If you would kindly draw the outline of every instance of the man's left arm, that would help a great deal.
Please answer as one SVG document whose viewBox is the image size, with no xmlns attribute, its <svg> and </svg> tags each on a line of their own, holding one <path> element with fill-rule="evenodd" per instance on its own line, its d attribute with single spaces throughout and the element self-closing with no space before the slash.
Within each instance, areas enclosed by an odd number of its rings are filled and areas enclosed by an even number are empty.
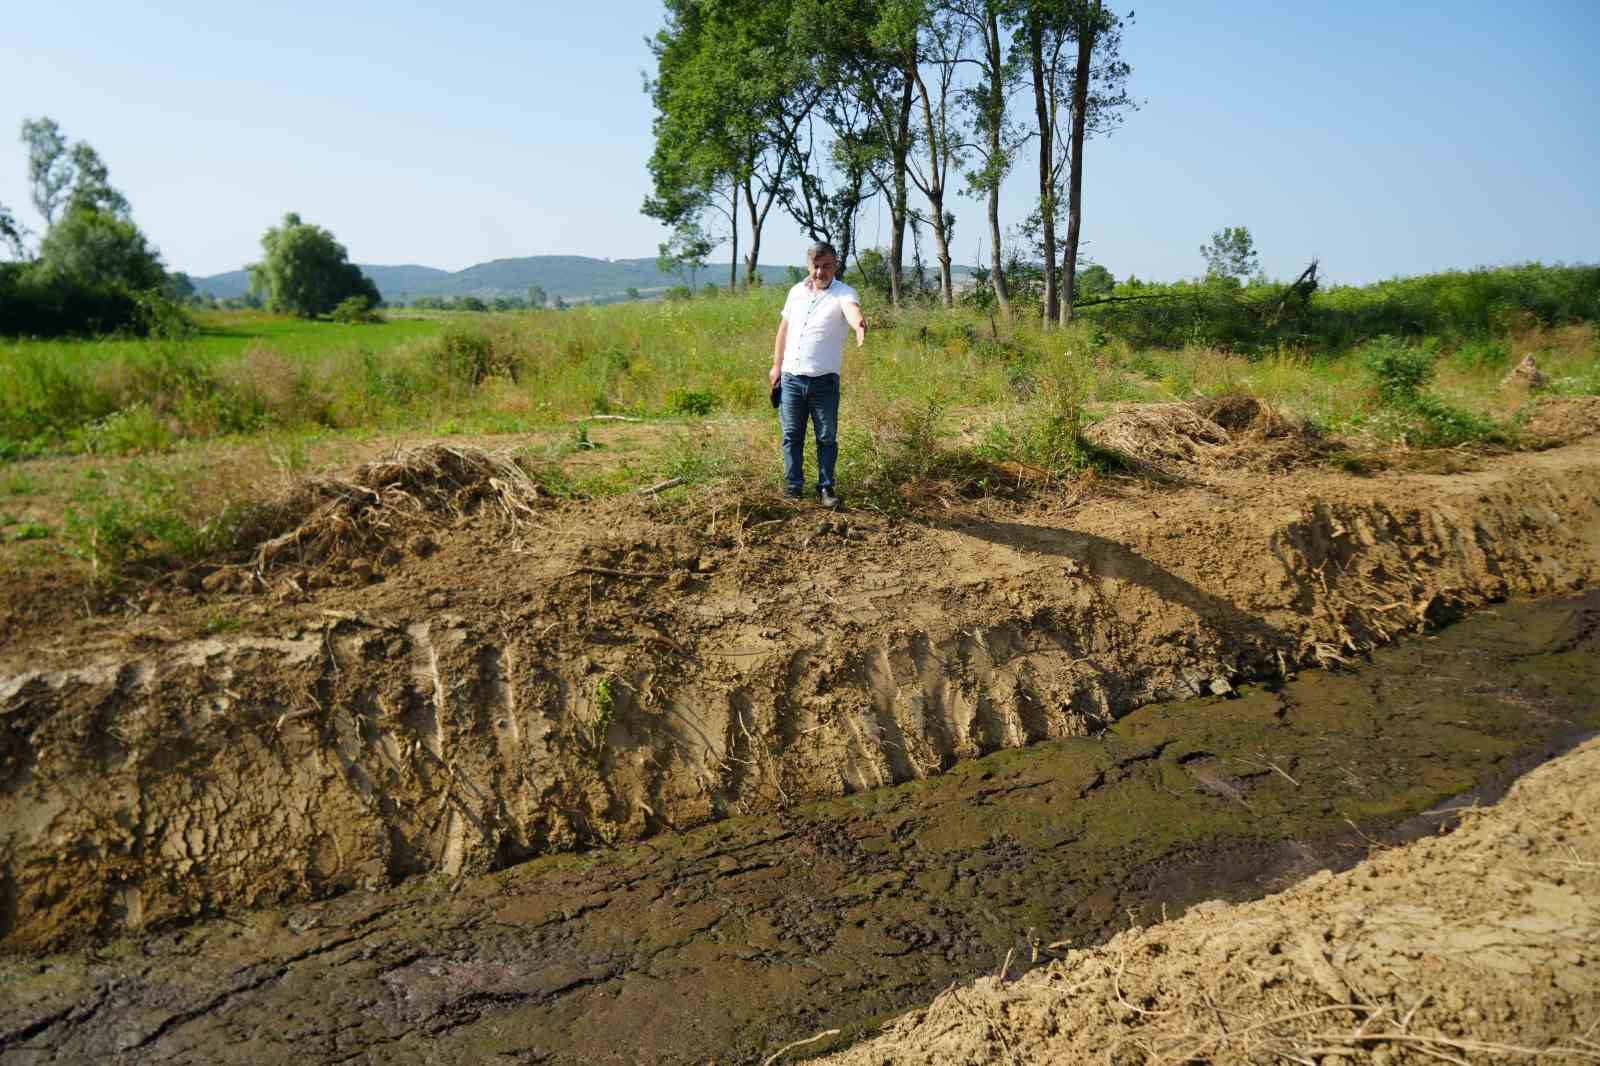
<svg viewBox="0 0 1600 1066">
<path fill-rule="evenodd" d="M 849 326 L 854 330 L 858 344 L 858 349 L 864 345 L 867 323 L 859 304 L 845 299 L 841 304 L 842 311 Z"/>
</svg>

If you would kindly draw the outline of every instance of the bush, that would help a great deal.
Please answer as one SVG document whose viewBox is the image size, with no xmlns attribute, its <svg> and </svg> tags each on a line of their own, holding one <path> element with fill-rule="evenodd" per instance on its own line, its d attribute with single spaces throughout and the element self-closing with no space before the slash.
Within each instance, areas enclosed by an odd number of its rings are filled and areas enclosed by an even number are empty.
<svg viewBox="0 0 1600 1066">
<path fill-rule="evenodd" d="M 503 376 L 517 381 L 521 366 L 521 359 L 509 336 L 492 336 L 478 330 L 452 324 L 442 331 L 433 347 L 433 358 L 448 380 L 474 388 L 489 376 Z"/>
<path fill-rule="evenodd" d="M 1424 348 L 1406 345 L 1392 337 L 1385 336 L 1366 346 L 1362 353 L 1364 364 L 1376 380 L 1381 401 L 1390 405 L 1407 405 L 1415 403 L 1422 390 L 1432 379 L 1435 367 L 1435 353 Z"/>
<path fill-rule="evenodd" d="M 368 295 L 360 294 L 348 297 L 340 302 L 331 313 L 331 318 L 337 322 L 349 324 L 376 324 L 384 321 L 384 317 L 374 309 L 374 304 Z"/>
<path fill-rule="evenodd" d="M 708 415 L 718 407 L 719 400 L 715 392 L 710 390 L 675 390 L 667 397 L 667 408 L 670 413 L 683 415 L 698 416 Z"/>
</svg>

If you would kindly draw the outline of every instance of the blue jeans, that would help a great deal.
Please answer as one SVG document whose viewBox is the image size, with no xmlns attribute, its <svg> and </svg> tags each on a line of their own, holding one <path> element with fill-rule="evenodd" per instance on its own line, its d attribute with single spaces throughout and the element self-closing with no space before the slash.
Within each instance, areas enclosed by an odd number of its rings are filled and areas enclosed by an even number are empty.
<svg viewBox="0 0 1600 1066">
<path fill-rule="evenodd" d="M 783 373 L 781 379 L 780 413 L 786 484 L 791 492 L 802 492 L 804 487 L 803 462 L 806 421 L 808 414 L 813 424 L 816 441 L 819 490 L 833 491 L 837 451 L 837 426 L 840 389 L 839 374 L 808 376 Z"/>
</svg>

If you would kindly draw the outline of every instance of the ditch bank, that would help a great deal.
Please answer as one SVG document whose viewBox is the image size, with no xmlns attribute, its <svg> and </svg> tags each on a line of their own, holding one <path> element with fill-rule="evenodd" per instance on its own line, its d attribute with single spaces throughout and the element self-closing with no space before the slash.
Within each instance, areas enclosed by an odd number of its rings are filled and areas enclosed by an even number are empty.
<svg viewBox="0 0 1600 1066">
<path fill-rule="evenodd" d="M 207 579 L 189 604 L 162 605 L 115 629 L 43 635 L 0 656 L 0 945 L 23 951 L 395 883 L 422 872 L 463 878 L 533 857 L 930 777 L 984 753 L 1101 731 L 1136 707 L 1344 662 L 1394 638 L 1492 600 L 1570 591 L 1600 577 L 1600 446 L 1590 443 L 1491 461 L 1473 473 L 1356 478 L 1308 468 L 1286 476 L 1218 468 L 1176 486 L 1104 481 L 1092 492 L 1018 506 L 986 501 L 920 524 L 786 506 L 712 510 L 704 527 L 658 516 L 638 501 L 549 506 L 526 514 L 486 507 L 369 559 L 345 560 L 334 582 L 278 569 L 252 594 Z M 240 621 L 241 630 L 183 639 L 167 622 L 198 609 Z"/>
<path fill-rule="evenodd" d="M 921 1027 L 853 1062 L 1012 1062 L 1004 1048 L 1029 1049 L 1026 1061 L 1097 1060 L 1118 1043 L 1127 1062 L 1198 1056 L 1227 1062 L 1277 1050 L 1306 1059 L 1312 1046 L 1457 1055 L 1465 1042 L 1567 1040 L 1594 1020 L 1595 893 L 1595 745 L 1555 781 L 1538 809 L 1512 806 L 1492 854 L 1471 843 L 1484 812 L 1468 815 L 1460 862 L 1399 861 L 1392 845 L 1421 833 L 1429 855 L 1449 857 L 1455 837 L 1432 835 L 1472 803 L 1494 801 L 1515 776 L 1600 725 L 1600 591 L 1577 598 L 1496 606 L 1427 638 L 1404 638 L 1355 671 L 1311 671 L 1284 685 L 1135 709 L 1098 737 L 1049 742 L 962 762 L 936 777 L 581 854 L 548 856 L 489 875 L 433 879 L 115 939 L 90 952 L 0 959 L 0 1066 L 115 1061 L 122 1063 L 767 1063 L 785 1045 L 833 1030 L 795 1053 L 809 1055 L 877 1034 L 882 1022 L 980 974 L 989 978 L 940 996 Z M 1304 881 L 1289 897 L 1237 913 L 1210 901 L 1250 899 Z M 1376 851 L 1380 858 L 1339 879 L 1317 871 L 1345 869 Z M 1358 1027 L 1385 1036 L 1379 1045 L 1344 1038 Z M 1056 1053 L 1080 1035 L 1095 1054 Z"/>
</svg>

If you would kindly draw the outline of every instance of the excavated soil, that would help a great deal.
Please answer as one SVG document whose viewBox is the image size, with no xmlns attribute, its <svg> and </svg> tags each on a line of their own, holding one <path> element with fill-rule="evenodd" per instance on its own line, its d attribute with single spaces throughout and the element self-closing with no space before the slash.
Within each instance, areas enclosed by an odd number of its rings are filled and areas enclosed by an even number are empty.
<svg viewBox="0 0 1600 1066">
<path fill-rule="evenodd" d="M 1145 707 L 1124 716 L 1100 737 L 1048 742 L 961 763 L 939 776 L 579 855 L 554 855 L 479 877 L 417 878 L 401 886 L 124 936 L 88 952 L 0 960 L 0 1064 L 125 1063 L 765 1063 L 791 1042 L 832 1031 L 809 1052 L 877 1033 L 882 1021 L 980 973 L 1016 977 L 1054 958 L 1213 899 L 1248 900 L 1451 822 L 1462 805 L 1495 799 L 1517 774 L 1600 725 L 1600 591 L 1574 599 L 1497 606 L 1428 638 L 1406 638 L 1355 671 L 1310 672 L 1281 686 Z M 1317 935 L 1331 922 L 1330 965 L 1369 1008 L 1386 978 L 1353 968 L 1343 952 L 1355 929 L 1382 929 L 1384 951 L 1423 953 L 1397 964 L 1403 995 L 1435 994 L 1412 1018 L 1372 1015 L 1373 1023 L 1424 1037 L 1486 1008 L 1473 987 L 1429 984 L 1429 939 L 1404 942 L 1386 910 L 1361 927 L 1362 904 L 1304 891 L 1291 923 Z M 1556 873 L 1593 868 L 1593 826 L 1573 823 L 1595 808 L 1593 788 L 1571 789 L 1562 777 L 1568 824 L 1523 818 L 1537 850 L 1438 879 L 1435 866 L 1402 869 L 1416 921 L 1460 913 L 1458 901 L 1531 860 Z M 1508 881 L 1503 926 L 1469 941 L 1485 952 L 1542 944 L 1561 990 L 1580 982 L 1593 962 L 1593 911 L 1569 913 L 1547 884 Z M 1143 943 L 1172 943 L 1170 956 L 1137 955 L 1119 988 L 1169 964 L 1167 997 L 1214 987 L 1162 926 Z M 1266 982 L 1262 1011 L 1307 995 L 1292 939 L 1249 967 Z M 962 1044 L 934 1034 L 920 1061 L 1008 1061 L 1003 1034 L 957 1023 Z M 1231 943 L 1226 914 L 1207 903 L 1204 935 Z M 1231 1019 L 1252 1007 L 1231 986 L 1218 1002 Z M 1532 986 L 1508 1000 L 1520 1011 L 1545 991 L 1537 965 Z M 1548 1005 L 1552 1025 L 1586 1002 L 1577 995 Z M 1240 1061 L 1236 1045 L 1207 1046 L 1212 1061 Z M 1368 1015 L 1323 1013 L 1310 1017 L 1344 1027 Z"/>
<path fill-rule="evenodd" d="M 1209 458 L 1176 484 L 1117 479 L 1014 503 L 990 498 L 910 521 L 741 498 L 688 519 L 651 498 L 564 505 L 506 490 L 507 466 L 435 515 L 382 504 L 336 512 L 352 534 L 287 544 L 258 565 L 191 574 L 153 591 L 139 614 L 26 633 L 0 652 L 0 946 L 32 952 L 191 919 L 396 884 L 415 874 L 476 875 L 542 854 L 642 839 L 718 819 L 930 777 L 987 752 L 1100 732 L 1135 707 L 1349 661 L 1372 647 L 1492 600 L 1571 591 L 1600 577 L 1600 444 L 1593 442 L 1486 461 L 1470 474 L 1351 477 L 1310 466 L 1280 477 Z M 383 544 L 371 532 L 392 518 L 395 536 Z"/>
<path fill-rule="evenodd" d="M 1474 809 L 1454 834 L 1380 852 L 1345 874 L 1320 873 L 1281 895 L 1244 905 L 1204 904 L 1176 921 L 1122 933 L 1101 947 L 1079 951 L 1013 982 L 997 976 L 943 992 L 930 1006 L 891 1023 L 885 1036 L 826 1061 L 843 1066 L 910 1064 L 1225 1062 L 1405 1063 L 1515 1061 L 1593 1062 L 1600 1056 L 1600 740 L 1531 772 L 1496 808 Z"/>
</svg>

